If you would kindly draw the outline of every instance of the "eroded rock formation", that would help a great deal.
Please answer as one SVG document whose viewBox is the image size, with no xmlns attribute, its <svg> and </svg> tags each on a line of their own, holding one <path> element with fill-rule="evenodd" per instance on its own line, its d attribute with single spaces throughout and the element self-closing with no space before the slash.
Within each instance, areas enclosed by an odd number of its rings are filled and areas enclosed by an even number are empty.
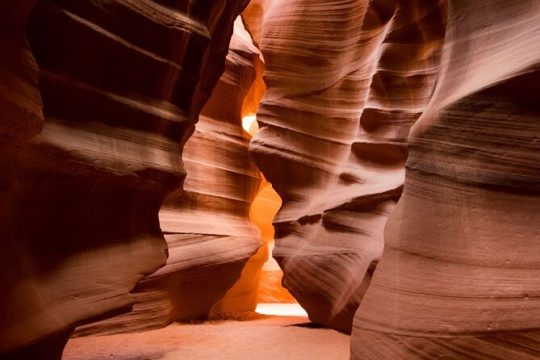
<svg viewBox="0 0 540 360">
<path fill-rule="evenodd" d="M 251 151 L 257 163 L 283 200 L 283 206 L 275 219 L 276 243 L 274 254 L 284 271 L 284 284 L 308 312 L 311 320 L 345 331 L 351 330 L 353 316 L 370 281 L 371 274 L 383 248 L 383 227 L 400 194 L 404 176 L 404 164 L 407 154 L 406 138 L 410 127 L 425 107 L 430 97 L 436 77 L 441 41 L 444 35 L 444 2 L 430 1 L 344 1 L 337 6 L 325 1 L 296 1 L 292 3 L 278 0 L 251 5 L 252 25 L 260 34 L 260 44 L 266 63 L 265 79 L 268 88 L 257 116 L 262 128 L 252 143 Z M 258 27 L 256 21 L 261 17 L 265 20 Z M 258 9 L 264 9 L 264 15 L 258 14 Z"/>
<path fill-rule="evenodd" d="M 253 46 L 250 35 L 244 29 L 242 22 L 238 17 L 235 25 L 223 74 L 202 111 L 193 135 L 187 142 L 183 152 L 183 159 L 187 176 L 183 187 L 166 198 L 160 211 L 160 223 L 168 245 L 169 256 L 166 266 L 140 281 L 134 292 L 136 302 L 131 313 L 79 328 L 76 334 L 107 333 L 139 330 L 163 327 L 173 321 L 206 319 L 221 313 L 255 310 L 258 274 L 262 265 L 263 258 L 259 258 L 246 264 L 248 260 L 262 245 L 258 229 L 249 219 L 250 206 L 260 184 L 260 174 L 248 156 L 249 137 L 242 128 L 244 101 L 257 75 L 261 70 L 258 49 Z M 241 283 L 231 289 L 242 275 Z"/>
<path fill-rule="evenodd" d="M 386 228 L 384 253 L 355 319 L 352 343 L 352 358 L 357 359 L 416 359 L 420 358 L 455 359 L 534 359 L 540 357 L 540 286 L 540 108 L 538 100 L 540 79 L 540 4 L 534 0 L 514 2 L 494 0 L 472 1 L 450 0 L 447 31 L 439 80 L 430 105 L 413 129 L 410 138 L 410 152 L 403 195 Z"/>
<path fill-rule="evenodd" d="M 162 266 L 166 259 L 166 245 L 159 226 L 158 210 L 165 195 L 180 186 L 184 173 L 179 151 L 192 132 L 200 111 L 222 72 L 233 22 L 247 1 L 224 0 L 210 3 L 203 1 L 94 1 L 44 0 L 37 3 L 26 26 L 33 1 L 6 1 L 0 5 L 0 44 L 2 51 L 0 62 L 0 92 L 2 149 L 1 160 L 0 226 L 2 263 L 0 317 L 0 353 L 7 358 L 58 358 L 67 337 L 75 325 L 129 306 L 133 300 L 129 292 L 140 278 Z M 37 69 L 25 37 L 26 30 L 39 70 L 39 92 L 37 85 Z M 43 130 L 38 134 L 41 124 L 41 98 L 45 120 Z"/>
<path fill-rule="evenodd" d="M 250 153 L 284 201 L 275 221 L 277 239 L 274 254 L 285 273 L 284 283 L 316 322 L 350 332 L 355 311 L 351 353 L 354 359 L 434 358 L 525 359 L 540 358 L 540 164 L 540 109 L 537 98 L 540 88 L 540 4 L 535 0 L 347 0 L 336 2 L 317 0 L 254 0 L 244 14 L 252 39 L 238 24 L 225 62 L 234 20 L 247 1 L 128 0 L 124 1 L 7 0 L 0 3 L 0 291 L 0 357 L 8 359 L 58 359 L 72 328 L 134 307 L 131 313 L 82 327 L 78 333 L 131 331 L 162 326 L 174 320 L 188 320 L 254 308 L 258 273 L 265 255 L 249 206 L 262 180 L 247 155 L 248 136 L 240 129 L 241 116 L 255 112 L 263 84 L 254 79 L 261 65 L 256 43 L 265 59 L 268 89 L 257 115 L 261 130 L 251 144 Z M 226 66 L 225 71 L 209 102 L 205 103 Z M 184 152 L 185 171 L 181 157 L 185 142 L 194 133 Z M 180 189 L 186 170 L 185 193 Z"/>
</svg>

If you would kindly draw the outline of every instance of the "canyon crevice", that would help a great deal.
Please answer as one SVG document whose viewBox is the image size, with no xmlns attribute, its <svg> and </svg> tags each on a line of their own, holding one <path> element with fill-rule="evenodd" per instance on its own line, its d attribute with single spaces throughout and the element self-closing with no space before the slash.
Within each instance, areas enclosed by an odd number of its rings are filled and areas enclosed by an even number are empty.
<svg viewBox="0 0 540 360">
<path fill-rule="evenodd" d="M 187 175 L 183 188 L 179 188 L 165 199 L 160 210 L 160 224 L 168 246 L 168 258 L 165 266 L 140 281 L 133 292 L 136 301 L 132 311 L 124 315 L 82 327 L 77 330 L 77 335 L 99 334 L 137 331 L 163 327 L 174 321 L 202 320 L 228 313 L 255 310 L 257 283 L 264 256 L 259 256 L 248 261 L 262 245 L 258 228 L 249 219 L 251 204 L 261 182 L 260 174 L 248 156 L 249 137 L 242 128 L 242 117 L 245 112 L 254 111 L 251 104 L 246 104 L 244 100 L 249 97 L 258 73 L 262 73 L 262 59 L 239 17 L 235 23 L 224 72 L 202 110 L 194 132 L 183 148 L 182 156 Z"/>
<path fill-rule="evenodd" d="M 288 321 L 281 340 L 294 347 L 294 334 L 326 336 L 340 343 L 350 338 L 351 359 L 540 359 L 540 102 L 540 3 L 536 0 L 509 1 L 501 0 L 218 0 L 4 0 L 0 5 L 0 352 L 0 359 L 60 359 L 69 337 L 117 339 L 171 334 L 183 324 L 211 319 L 258 319 L 254 311 L 259 301 L 300 303 L 315 326 Z M 200 332 L 203 346 L 227 346 L 211 341 Z M 228 323 L 237 335 L 249 329 Z M 332 359 L 331 343 L 324 355 Z"/>
<path fill-rule="evenodd" d="M 383 250 L 383 228 L 400 195 L 403 185 L 409 128 L 420 115 L 428 103 L 436 79 L 444 30 L 445 9 L 444 2 L 422 1 L 347 1 L 337 8 L 323 1 L 297 1 L 285 7 L 282 0 L 266 3 L 260 35 L 260 46 L 266 61 L 265 81 L 268 89 L 261 103 L 258 116 L 261 127 L 250 148 L 256 162 L 284 201 L 274 223 L 276 230 L 276 246 L 274 253 L 284 271 L 284 284 L 308 312 L 311 320 L 347 332 L 351 330 L 353 316 L 370 282 L 371 276 Z"/>
</svg>

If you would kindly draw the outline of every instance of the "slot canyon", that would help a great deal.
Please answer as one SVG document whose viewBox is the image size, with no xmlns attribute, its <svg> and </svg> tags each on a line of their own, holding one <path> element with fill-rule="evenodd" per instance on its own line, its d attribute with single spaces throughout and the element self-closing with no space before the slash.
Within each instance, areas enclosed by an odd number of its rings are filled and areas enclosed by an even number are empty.
<svg viewBox="0 0 540 360">
<path fill-rule="evenodd" d="M 311 360 L 448 359 L 540 360 L 540 0 L 1 0 L 0 15 L 0 360 L 307 359 Z"/>
</svg>

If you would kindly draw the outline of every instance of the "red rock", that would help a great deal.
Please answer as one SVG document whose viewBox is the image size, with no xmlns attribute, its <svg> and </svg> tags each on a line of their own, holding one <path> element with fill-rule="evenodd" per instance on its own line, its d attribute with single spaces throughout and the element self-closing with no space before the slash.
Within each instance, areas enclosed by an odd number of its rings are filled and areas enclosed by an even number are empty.
<svg viewBox="0 0 540 360">
<path fill-rule="evenodd" d="M 264 10 L 260 44 L 266 63 L 265 80 L 268 88 L 257 116 L 262 128 L 250 146 L 256 162 L 283 200 L 283 206 L 275 219 L 276 243 L 274 254 L 284 271 L 284 284 L 308 312 L 311 320 L 347 332 L 351 330 L 353 316 L 369 284 L 373 270 L 383 250 L 383 227 L 401 192 L 407 148 L 406 139 L 410 127 L 422 112 L 430 98 L 437 72 L 441 40 L 444 34 L 444 26 L 440 21 L 433 26 L 432 18 L 441 19 L 443 9 L 436 2 L 360 1 L 343 2 L 340 6 L 323 1 L 296 1 L 286 6 L 284 1 L 262 2 Z M 258 21 L 256 16 L 247 23 Z"/>
<path fill-rule="evenodd" d="M 187 175 L 183 187 L 166 198 L 160 211 L 160 225 L 167 241 L 169 257 L 165 266 L 140 281 L 134 291 L 136 302 L 130 313 L 79 328 L 76 335 L 126 332 L 163 327 L 174 321 L 201 320 L 224 313 L 254 310 L 256 305 L 256 283 L 263 259 L 259 259 L 247 269 L 249 259 L 262 245 L 258 229 L 249 219 L 250 205 L 260 185 L 260 174 L 247 155 L 249 137 L 242 127 L 242 116 L 244 101 L 256 77 L 259 52 L 252 44 L 250 36 L 245 30 L 240 19 L 237 19 L 223 73 L 209 100 L 203 108 L 193 135 L 187 142 L 182 155 Z M 242 272 L 244 284 L 238 285 L 237 295 L 231 294 L 231 289 L 240 278 Z"/>
<path fill-rule="evenodd" d="M 166 244 L 159 226 L 158 210 L 165 195 L 179 187 L 184 176 L 179 151 L 192 132 L 200 111 L 221 74 L 234 19 L 245 5 L 245 1 L 192 2 L 182 1 L 113 1 L 107 2 L 54 0 L 39 1 L 33 10 L 26 28 L 28 39 L 39 68 L 39 93 L 36 86 L 36 68 L 24 37 L 26 21 L 33 2 L 5 2 L 0 6 L 1 20 L 0 102 L 2 117 L 0 132 L 4 144 L 17 150 L 2 157 L 2 191 L 0 195 L 2 269 L 0 315 L 0 353 L 19 358 L 58 358 L 66 338 L 74 326 L 128 307 L 134 301 L 129 292 L 141 277 L 158 269 L 166 261 Z M 41 121 L 40 94 L 45 118 L 43 130 L 37 135 Z"/>
<path fill-rule="evenodd" d="M 356 0 L 332 2 L 317 0 L 253 0 L 243 14 L 251 38 L 239 28 L 228 50 L 235 17 L 246 7 L 246 1 L 124 0 L 96 1 L 40 0 L 5 0 L 0 5 L 0 276 L 0 359 L 58 359 L 69 334 L 79 324 L 79 334 L 141 330 L 159 327 L 176 320 L 190 320 L 253 309 L 257 297 L 285 299 L 287 293 L 267 287 L 281 279 L 274 265 L 259 293 L 255 292 L 266 252 L 257 229 L 252 203 L 263 179 L 248 156 L 249 137 L 240 127 L 242 116 L 254 113 L 265 86 L 259 77 L 264 56 L 266 91 L 257 115 L 261 129 L 249 147 L 249 153 L 284 202 L 275 219 L 276 239 L 274 254 L 284 272 L 283 283 L 306 309 L 312 321 L 352 334 L 351 355 L 353 359 L 529 359 L 540 358 L 540 227 L 540 124 L 540 4 L 535 0 L 512 1 L 494 0 Z M 272 230 L 263 226 L 262 240 L 271 243 Z M 112 317 L 134 304 L 130 314 Z"/>
<path fill-rule="evenodd" d="M 385 234 L 385 249 L 369 289 L 356 314 L 352 339 L 352 358 L 357 359 L 416 359 L 420 358 L 531 359 L 540 357 L 540 302 L 538 296 L 540 289 L 540 201 L 538 187 L 540 179 L 539 104 L 536 98 L 540 87 L 540 4 L 535 1 L 511 2 L 492 0 L 469 2 L 449 1 L 448 27 L 442 54 L 442 65 L 436 89 L 429 106 L 413 129 L 410 138 L 410 152 L 403 195 L 388 222 Z"/>
</svg>

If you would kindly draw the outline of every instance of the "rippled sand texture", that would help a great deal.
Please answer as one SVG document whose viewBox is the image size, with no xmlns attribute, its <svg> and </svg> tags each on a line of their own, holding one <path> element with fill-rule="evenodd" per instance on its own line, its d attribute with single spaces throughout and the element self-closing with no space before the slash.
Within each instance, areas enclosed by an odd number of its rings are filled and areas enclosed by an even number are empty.
<svg viewBox="0 0 540 360">
<path fill-rule="evenodd" d="M 0 354 L 19 348 L 21 359 L 56 358 L 73 326 L 127 306 L 132 302 L 131 289 L 140 278 L 165 264 L 166 245 L 159 227 L 158 210 L 165 195 L 180 186 L 184 173 L 179 151 L 191 133 L 199 112 L 222 73 L 234 20 L 245 5 L 246 1 L 190 1 L 158 0 L 94 1 L 44 0 L 37 2 L 24 29 L 34 1 L 3 1 L 0 6 L 1 86 L 2 123 L 0 131 L 16 151 L 1 154 L 0 222 L 2 263 L 0 317 Z M 39 94 L 37 90 L 37 69 L 28 51 L 28 41 L 39 67 Z M 40 95 L 43 102 L 44 126 L 40 134 L 33 137 L 39 130 L 41 118 Z"/>
<path fill-rule="evenodd" d="M 325 1 L 257 1 L 248 8 L 247 22 L 260 34 L 260 46 L 266 62 L 265 80 L 268 88 L 257 116 L 262 128 L 252 142 L 250 149 L 259 167 L 283 199 L 283 206 L 275 219 L 276 243 L 274 254 L 284 271 L 284 284 L 307 311 L 312 321 L 346 331 L 351 330 L 353 316 L 365 292 L 383 248 L 383 228 L 400 195 L 403 186 L 407 148 L 406 141 L 410 127 L 425 108 L 432 93 L 439 65 L 441 41 L 444 36 L 445 3 L 441 1 L 342 1 L 338 4 Z M 262 24 L 256 25 L 257 16 L 262 17 Z"/>
<path fill-rule="evenodd" d="M 352 358 L 357 359 L 531 359 L 540 357 L 540 209 L 540 101 L 540 3 L 534 0 L 516 1 L 489 0 L 469 1 L 450 1 L 447 32 L 443 50 L 441 72 L 434 95 L 428 108 L 413 129 L 410 138 L 410 152 L 403 195 L 386 228 L 384 253 L 355 319 L 352 343 Z"/>
</svg>

